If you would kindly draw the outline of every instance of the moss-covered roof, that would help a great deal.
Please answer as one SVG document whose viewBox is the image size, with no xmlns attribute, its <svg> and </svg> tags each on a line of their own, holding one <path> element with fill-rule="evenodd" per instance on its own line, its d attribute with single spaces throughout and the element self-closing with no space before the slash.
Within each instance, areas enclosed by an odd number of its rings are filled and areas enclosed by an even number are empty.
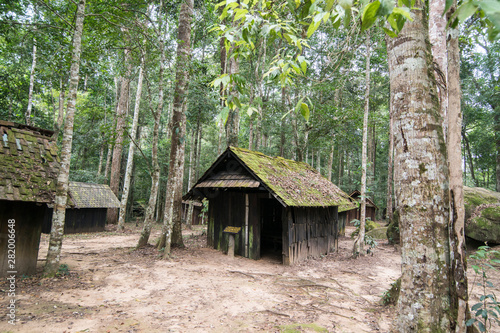
<svg viewBox="0 0 500 333">
<path fill-rule="evenodd" d="M 230 147 L 229 149 L 252 171 L 267 188 L 285 204 L 288 206 L 309 207 L 319 207 L 338 206 L 343 208 L 352 205 L 348 195 L 324 177 L 315 169 L 306 163 L 302 162 L 298 162 L 280 157 L 271 157 L 259 152 L 252 151 L 241 148 Z"/>
<path fill-rule="evenodd" d="M 119 201 L 108 185 L 102 184 L 96 184 L 77 182 L 70 182 L 69 189 L 69 194 L 72 208 L 118 208 L 121 206 Z"/>
<path fill-rule="evenodd" d="M 58 154 L 56 143 L 52 138 L 52 131 L 42 129 L 34 127 L 0 120 L 0 200 L 32 202 L 47 203 L 53 203 L 55 196 L 55 187 L 60 166 L 60 160 Z"/>
</svg>

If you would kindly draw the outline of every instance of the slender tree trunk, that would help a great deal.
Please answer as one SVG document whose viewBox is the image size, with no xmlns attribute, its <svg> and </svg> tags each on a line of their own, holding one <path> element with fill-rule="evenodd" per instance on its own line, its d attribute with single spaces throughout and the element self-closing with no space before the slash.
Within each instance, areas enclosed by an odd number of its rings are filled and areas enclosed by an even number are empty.
<svg viewBox="0 0 500 333">
<path fill-rule="evenodd" d="M 60 92 L 58 101 L 59 101 L 58 115 L 55 127 L 57 133 L 59 132 L 63 124 L 64 120 L 64 110 L 65 90 L 65 86 L 63 83 L 63 79 L 61 76 L 60 81 Z"/>
<path fill-rule="evenodd" d="M 30 75 L 30 81 L 28 99 L 28 104 L 26 113 L 25 118 L 27 126 L 28 125 L 32 125 L 31 119 L 32 107 L 32 101 L 34 85 L 34 81 L 36 64 L 37 49 L 36 45 L 37 45 L 36 39 L 34 39 L 33 49 L 32 54 L 32 65 Z"/>
<path fill-rule="evenodd" d="M 468 158 L 467 159 L 469 163 L 469 165 L 472 181 L 473 179 L 474 186 L 479 186 L 478 182 L 476 178 L 474 168 L 473 159 L 472 155 L 468 138 L 466 134 L 465 130 L 462 130 L 462 136 L 464 141 L 467 154 Z"/>
<path fill-rule="evenodd" d="M 462 157 L 461 152 L 461 134 L 462 122 L 460 76 L 460 54 L 458 38 L 459 34 L 458 28 L 449 27 L 447 35 L 447 77 L 448 99 L 447 107 L 448 125 L 448 136 L 447 140 L 448 158 L 448 166 L 450 174 L 450 256 L 451 276 L 450 280 L 451 298 L 451 309 L 455 316 L 455 333 L 463 333 L 467 331 L 465 323 L 469 315 L 468 304 L 468 287 L 465 236 L 465 215 L 463 183 L 461 164 Z M 455 0 L 447 16 L 449 21 L 456 9 L 457 1 Z"/>
<path fill-rule="evenodd" d="M 317 155 L 317 159 L 316 168 L 321 174 L 321 156 L 320 151 L 318 148 Z"/>
<path fill-rule="evenodd" d="M 440 113 L 438 97 L 430 47 L 428 26 L 425 3 L 417 0 L 415 7 L 423 9 L 412 11 L 413 21 L 407 21 L 399 36 L 387 42 L 391 88 L 394 98 L 395 148 L 396 152 L 394 161 L 397 205 L 400 217 L 400 228 L 402 244 L 402 267 L 401 290 L 397 307 L 396 329 L 401 332 L 449 332 L 456 327 L 456 314 L 452 310 L 453 291 L 450 287 L 453 277 L 450 273 L 449 210 L 449 198 L 447 156 L 443 132 L 443 120 Z"/>
<path fill-rule="evenodd" d="M 362 152 L 362 166 L 361 189 L 361 201 L 360 226 L 358 236 L 354 242 L 353 253 L 355 257 L 364 255 L 365 221 L 366 223 L 366 191 L 367 169 L 367 151 L 368 129 L 368 118 L 370 107 L 369 99 L 370 97 L 370 71 L 371 49 L 371 38 L 369 30 L 367 30 L 366 35 L 365 78 L 365 86 L 364 109 Z"/>
<path fill-rule="evenodd" d="M 46 263 L 44 269 L 44 274 L 48 276 L 54 276 L 59 267 L 61 249 L 64 231 L 66 206 L 69 183 L 69 177 L 72 143 L 73 133 L 74 115 L 76 110 L 77 88 L 78 88 L 81 45 L 85 7 L 85 0 L 80 0 L 78 4 L 75 25 L 75 29 L 73 39 L 73 49 L 70 73 L 69 98 L 67 108 L 67 112 L 63 136 L 63 140 L 61 152 L 61 166 L 57 181 L 56 190 L 56 195 L 53 209 L 52 226 L 50 236 Z"/>
<path fill-rule="evenodd" d="M 240 117 L 239 112 L 239 108 L 235 105 L 232 109 L 230 106 L 226 126 L 226 130 L 227 146 L 231 146 L 238 147 L 239 125 Z M 233 75 L 237 74 L 239 71 L 239 64 L 236 58 L 232 56 L 229 60 L 229 66 L 230 74 Z M 238 92 L 236 88 L 236 82 L 231 89 L 230 95 L 234 98 L 238 98 Z"/>
<path fill-rule="evenodd" d="M 161 56 L 158 79 L 158 87 L 159 91 L 158 95 L 158 103 L 156 112 L 152 112 L 154 119 L 152 145 L 152 163 L 151 186 L 150 194 L 144 220 L 143 228 L 140 237 L 138 241 L 137 248 L 145 247 L 148 243 L 153 223 L 155 219 L 155 210 L 157 214 L 161 210 L 157 206 L 159 194 L 160 180 L 160 167 L 158 159 L 159 128 L 164 105 L 164 69 L 166 60 L 165 53 L 165 45 L 162 22 L 160 17 L 159 28 L 160 34 L 159 41 Z M 163 1 L 160 1 L 160 9 L 163 8 Z M 148 92 L 151 100 L 151 96 L 148 84 Z"/>
<path fill-rule="evenodd" d="M 111 163 L 113 147 L 111 143 L 109 143 L 108 146 L 106 161 L 104 178 L 107 180 L 108 179 L 111 167 Z"/>
<path fill-rule="evenodd" d="M 332 142 L 331 147 L 329 158 L 327 169 L 327 176 L 326 178 L 330 181 L 332 181 L 332 171 L 334 156 L 334 142 L 333 144 Z"/>
<path fill-rule="evenodd" d="M 97 177 L 100 177 L 102 173 L 103 162 L 104 152 L 104 146 L 105 148 L 104 142 L 102 143 L 101 144 L 99 158 L 99 162 L 98 166 Z"/>
<path fill-rule="evenodd" d="M 119 197 L 119 190 L 121 171 L 121 167 L 123 147 L 124 135 L 126 128 L 126 118 L 128 106 L 130 81 L 132 66 L 130 59 L 130 49 L 124 49 L 124 61 L 127 67 L 125 75 L 121 79 L 120 95 L 118 105 L 116 116 L 116 122 L 115 139 L 112 158 L 110 180 L 110 187 L 117 197 Z M 116 224 L 118 217 L 118 209 L 113 208 L 108 209 L 107 220 L 107 224 Z"/>
<path fill-rule="evenodd" d="M 394 147 L 394 128 L 393 113 L 394 115 L 393 106 L 393 99 L 394 97 L 392 93 L 392 89 L 391 88 L 390 109 L 389 137 L 388 171 L 387 182 L 387 194 L 386 217 L 391 224 L 393 220 L 393 169 Z"/>
<path fill-rule="evenodd" d="M 182 239 L 181 226 L 182 194 L 182 184 L 184 168 L 186 117 L 185 113 L 187 106 L 189 71 L 188 65 L 191 52 L 190 44 L 192 12 L 193 8 L 193 0 L 184 0 L 181 5 L 179 20 L 177 56 L 176 85 L 174 95 L 174 100 L 172 124 L 172 132 L 169 175 L 167 186 L 167 198 L 165 206 L 164 221 L 161 238 L 158 244 L 159 249 L 165 247 L 164 254 L 165 259 L 170 256 L 171 248 L 171 243 L 181 246 L 183 245 Z M 177 235 L 177 239 L 173 238 L 174 228 Z"/>
<path fill-rule="evenodd" d="M 192 188 L 196 182 L 197 178 L 195 177 L 196 173 L 198 157 L 199 153 L 198 150 L 198 142 L 201 123 L 200 118 L 201 116 L 200 113 L 198 115 L 196 128 L 193 132 L 193 144 L 191 145 L 193 154 L 190 154 L 190 169 L 189 174 L 188 189 Z M 194 205 L 192 200 L 189 201 L 187 216 L 186 221 L 186 225 L 191 229 L 192 222 L 192 218 L 194 210 Z"/>
<path fill-rule="evenodd" d="M 143 82 L 144 72 L 143 73 L 144 61 L 144 55 L 141 60 L 141 64 L 139 70 L 139 75 L 138 79 L 135 103 L 133 120 L 132 127 L 130 135 L 131 140 L 130 141 L 128 155 L 123 188 L 121 200 L 119 213 L 118 228 L 119 231 L 124 231 L 125 219 L 126 214 L 127 204 L 131 182 L 134 155 L 135 151 L 135 141 L 137 137 L 137 128 L 139 116 Z"/>
</svg>

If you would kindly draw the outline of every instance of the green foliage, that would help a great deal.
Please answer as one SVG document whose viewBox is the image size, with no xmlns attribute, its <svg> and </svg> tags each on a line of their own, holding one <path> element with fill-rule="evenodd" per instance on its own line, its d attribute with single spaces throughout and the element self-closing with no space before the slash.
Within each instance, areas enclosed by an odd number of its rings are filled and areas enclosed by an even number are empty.
<svg viewBox="0 0 500 333">
<path fill-rule="evenodd" d="M 379 227 L 381 226 L 377 223 L 368 218 L 367 218 L 365 222 L 365 233 Z M 351 239 L 352 238 L 356 237 L 359 233 L 360 227 L 361 222 L 360 221 L 356 219 L 357 220 L 350 221 L 353 222 L 356 229 L 351 235 Z M 366 242 L 366 237 L 365 239 L 365 244 Z"/>
<path fill-rule="evenodd" d="M 488 246 L 481 246 L 475 253 L 470 256 L 473 262 L 472 267 L 476 275 L 475 280 L 479 278 L 478 286 L 482 288 L 482 292 L 478 303 L 474 304 L 471 308 L 471 313 L 475 316 L 468 320 L 466 324 L 469 326 L 476 324 L 481 332 L 488 332 L 493 321 L 500 325 L 499 315 L 500 317 L 500 305 L 494 293 L 488 293 L 487 288 L 492 288 L 493 284 L 489 281 L 488 274 L 489 270 L 498 270 L 492 265 L 496 265 L 500 264 L 500 251 L 493 250 Z"/>
<path fill-rule="evenodd" d="M 392 283 L 390 289 L 384 292 L 381 299 L 382 304 L 387 306 L 388 305 L 395 305 L 397 302 L 399 297 L 401 282 L 401 278 L 399 278 L 394 282 Z"/>
<path fill-rule="evenodd" d="M 60 276 L 65 276 L 69 275 L 69 268 L 67 264 L 61 264 L 58 269 L 56 273 L 56 276 L 62 277 Z"/>
</svg>

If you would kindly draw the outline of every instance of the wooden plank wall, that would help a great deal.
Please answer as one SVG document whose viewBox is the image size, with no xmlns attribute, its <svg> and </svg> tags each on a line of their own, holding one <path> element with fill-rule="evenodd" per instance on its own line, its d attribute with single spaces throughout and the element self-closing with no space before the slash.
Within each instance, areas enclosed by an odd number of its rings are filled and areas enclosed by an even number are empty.
<svg viewBox="0 0 500 333">
<path fill-rule="evenodd" d="M 245 193 L 238 191 L 219 191 L 218 195 L 215 195 L 209 199 L 209 205 L 207 238 L 207 242 L 209 246 L 227 253 L 228 239 L 227 235 L 222 232 L 226 226 L 242 227 L 241 231 L 235 237 L 235 255 L 245 256 L 245 212 L 246 208 Z M 248 234 L 249 250 L 248 257 L 254 259 L 260 259 L 260 207 L 259 194 L 255 193 L 248 193 L 249 213 Z"/>
<path fill-rule="evenodd" d="M 288 207 L 283 214 L 283 264 L 292 264 L 310 257 L 318 257 L 336 249 L 338 237 L 338 228 L 337 207 L 321 208 L 306 208 Z"/>
<path fill-rule="evenodd" d="M 17 276 L 28 275 L 32 275 L 36 273 L 37 262 L 40 238 L 43 220 L 47 208 L 46 204 L 37 205 L 37 203 L 25 202 L 0 201 L 0 277 L 6 276 L 8 271 L 17 270 Z M 8 259 L 8 219 L 15 219 L 15 269 L 10 269 Z"/>
</svg>

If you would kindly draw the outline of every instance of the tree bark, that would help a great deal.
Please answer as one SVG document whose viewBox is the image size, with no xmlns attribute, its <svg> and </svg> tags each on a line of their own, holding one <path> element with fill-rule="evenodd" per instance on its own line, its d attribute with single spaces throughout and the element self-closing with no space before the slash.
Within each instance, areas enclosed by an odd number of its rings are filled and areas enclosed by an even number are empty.
<svg viewBox="0 0 500 333">
<path fill-rule="evenodd" d="M 190 43 L 193 0 L 184 0 L 181 5 L 179 21 L 177 55 L 176 86 L 175 86 L 173 110 L 172 125 L 171 150 L 170 156 L 169 175 L 167 186 L 167 198 L 165 206 L 164 221 L 161 238 L 158 244 L 159 249 L 165 247 L 164 254 L 165 259 L 170 256 L 171 248 L 172 243 L 183 247 L 182 235 L 180 231 L 181 225 L 182 195 L 182 184 L 184 169 L 185 137 L 186 127 L 186 117 L 185 113 L 187 106 L 189 71 L 189 62 L 191 51 Z M 173 238 L 174 228 L 177 235 L 177 239 Z"/>
<path fill-rule="evenodd" d="M 60 78 L 60 92 L 58 102 L 59 100 L 59 105 L 57 121 L 56 120 L 55 129 L 58 134 L 59 132 L 62 127 L 64 120 L 64 110 L 65 90 L 65 85 L 63 84 L 63 80 L 64 79 Z"/>
<path fill-rule="evenodd" d="M 369 101 L 370 95 L 370 72 L 371 50 L 371 38 L 369 30 L 366 31 L 366 44 L 365 67 L 365 85 L 364 108 L 363 133 L 362 144 L 362 166 L 361 191 L 360 226 L 358 236 L 354 242 L 353 251 L 353 255 L 356 257 L 360 255 L 363 256 L 364 252 L 365 225 L 366 221 L 366 192 L 367 170 L 367 152 L 368 130 L 368 117 L 370 109 L 370 105 Z"/>
<path fill-rule="evenodd" d="M 120 95 L 116 115 L 116 124 L 114 145 L 111 165 L 110 186 L 111 189 L 118 198 L 119 196 L 119 190 L 121 171 L 121 166 L 124 136 L 126 125 L 126 118 L 128 106 L 130 81 L 132 66 L 130 59 L 130 49 L 124 49 L 124 62 L 127 66 L 125 75 L 121 77 Z M 113 208 L 108 209 L 107 220 L 107 224 L 116 224 L 118 217 L 118 209 Z"/>
<path fill-rule="evenodd" d="M 393 99 L 394 97 L 392 93 L 392 89 L 391 88 L 390 107 L 389 135 L 389 144 L 388 165 L 387 188 L 387 198 L 386 213 L 386 217 L 391 224 L 393 220 L 393 169 L 394 147 L 394 128 L 393 113 L 394 115 L 393 106 Z"/>
<path fill-rule="evenodd" d="M 85 7 L 85 0 L 80 0 L 78 4 L 75 25 L 75 29 L 73 39 L 73 49 L 70 73 L 69 97 L 66 118 L 64 129 L 61 153 L 61 165 L 56 187 L 56 195 L 53 209 L 52 226 L 50 236 L 46 263 L 44 267 L 44 274 L 47 276 L 54 276 L 59 267 L 61 249 L 64 231 L 66 207 L 69 184 L 69 176 L 71 157 L 74 117 L 76 106 L 77 92 L 79 77 L 79 72 L 81 48 L 81 42 L 83 31 L 83 27 Z"/>
<path fill-rule="evenodd" d="M 443 132 L 443 120 L 440 113 L 438 96 L 433 69 L 427 18 L 424 3 L 418 0 L 415 5 L 419 10 L 412 11 L 413 21 L 407 21 L 399 36 L 389 40 L 387 45 L 391 88 L 394 98 L 395 148 L 394 175 L 398 210 L 400 217 L 400 228 L 402 244 L 402 267 L 401 290 L 397 307 L 398 318 L 395 323 L 397 330 L 401 332 L 450 332 L 454 326 L 455 318 L 452 312 L 450 283 L 453 278 L 450 274 L 449 213 L 449 198 L 447 156 Z"/>
<path fill-rule="evenodd" d="M 478 182 L 476 179 L 474 169 L 473 159 L 472 155 L 468 138 L 466 134 L 465 130 L 462 130 L 462 135 L 464 140 L 468 158 L 471 177 L 474 183 L 474 186 L 479 186 Z"/>
<path fill-rule="evenodd" d="M 448 159 L 448 165 L 450 176 L 450 220 L 449 224 L 450 240 L 450 261 L 451 275 L 450 279 L 451 299 L 451 308 L 454 315 L 455 333 L 462 333 L 468 331 L 465 323 L 469 315 L 468 304 L 468 287 L 465 236 L 465 214 L 463 184 L 461 164 L 462 159 L 461 150 L 461 134 L 462 122 L 460 76 L 460 54 L 458 38 L 459 34 L 458 28 L 449 27 L 447 35 L 447 77 L 448 99 L 447 107 L 448 131 L 447 141 Z M 457 7 L 457 1 L 455 0 L 446 17 L 450 20 Z"/>
<path fill-rule="evenodd" d="M 132 126 L 130 135 L 131 139 L 130 141 L 128 155 L 123 188 L 119 212 L 118 229 L 120 231 L 124 231 L 125 219 L 130 186 L 133 166 L 133 162 L 135 150 L 135 142 L 137 135 L 137 128 L 139 116 L 143 82 L 144 72 L 143 73 L 144 61 L 144 55 L 141 60 L 141 64 L 139 70 L 139 74 L 137 86 Z"/>
<path fill-rule="evenodd" d="M 37 49 L 36 45 L 37 43 L 35 38 L 34 41 L 32 55 L 32 65 L 30 75 L 30 81 L 28 99 L 28 104 L 26 113 L 25 118 L 27 126 L 28 125 L 32 125 L 31 118 L 33 99 L 34 80 L 36 64 L 36 61 Z"/>
</svg>

